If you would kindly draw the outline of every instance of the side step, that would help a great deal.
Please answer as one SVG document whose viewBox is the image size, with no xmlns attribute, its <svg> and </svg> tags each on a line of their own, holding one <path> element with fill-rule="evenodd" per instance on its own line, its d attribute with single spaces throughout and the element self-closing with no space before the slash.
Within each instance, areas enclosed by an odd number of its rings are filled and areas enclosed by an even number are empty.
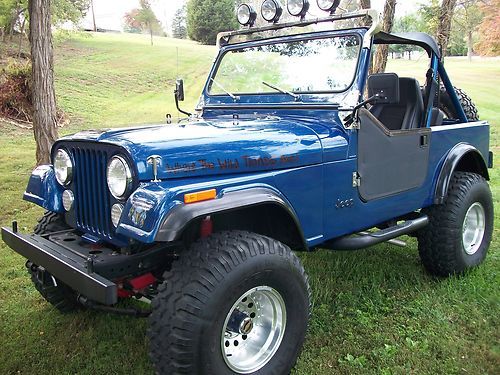
<svg viewBox="0 0 500 375">
<path fill-rule="evenodd" d="M 353 250 L 362 249 L 384 242 L 386 242 L 402 235 L 408 234 L 424 227 L 428 224 L 429 220 L 427 216 L 424 215 L 415 219 L 408 220 L 394 226 L 375 232 L 361 235 L 355 236 L 346 236 L 337 238 L 326 242 L 322 245 L 320 247 L 332 250 Z"/>
</svg>

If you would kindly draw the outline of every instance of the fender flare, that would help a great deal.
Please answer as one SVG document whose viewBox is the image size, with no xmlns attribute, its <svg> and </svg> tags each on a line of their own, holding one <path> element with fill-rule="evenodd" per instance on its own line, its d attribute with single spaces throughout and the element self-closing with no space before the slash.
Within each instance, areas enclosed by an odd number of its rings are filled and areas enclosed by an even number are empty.
<svg viewBox="0 0 500 375">
<path fill-rule="evenodd" d="M 453 174 L 457 169 L 461 161 L 465 158 L 469 158 L 474 161 L 474 167 L 469 171 L 478 173 L 488 180 L 489 178 L 488 167 L 481 153 L 472 145 L 465 143 L 460 143 L 450 150 L 441 168 L 436 184 L 434 195 L 434 204 L 443 204 L 448 194 L 448 190 L 451 180 Z"/>
<path fill-rule="evenodd" d="M 193 204 L 182 204 L 178 205 L 168 212 L 162 221 L 155 237 L 155 242 L 169 242 L 177 240 L 190 222 L 195 219 L 209 215 L 226 212 L 238 209 L 243 209 L 258 205 L 269 204 L 276 205 L 284 209 L 294 222 L 302 241 L 304 248 L 308 248 L 299 220 L 292 206 L 286 199 L 276 192 L 271 189 L 260 187 L 246 189 L 226 192 L 221 198 Z"/>
</svg>

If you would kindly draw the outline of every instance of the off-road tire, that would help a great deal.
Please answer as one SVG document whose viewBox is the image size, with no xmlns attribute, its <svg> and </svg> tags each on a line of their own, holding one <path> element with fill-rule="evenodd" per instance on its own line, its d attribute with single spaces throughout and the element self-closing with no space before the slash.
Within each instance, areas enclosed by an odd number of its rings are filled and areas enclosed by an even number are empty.
<svg viewBox="0 0 500 375">
<path fill-rule="evenodd" d="M 468 121 L 479 121 L 479 117 L 477 108 L 470 97 L 461 89 L 454 87 L 454 89 L 462 106 Z M 458 119 L 459 117 L 453 106 L 451 99 L 445 89 L 442 85 L 440 96 L 440 108 L 445 114 L 447 118 L 452 119 Z"/>
<path fill-rule="evenodd" d="M 310 290 L 307 276 L 298 258 L 286 245 L 267 237 L 244 231 L 229 231 L 217 233 L 196 242 L 172 266 L 171 270 L 164 272 L 164 282 L 159 286 L 158 295 L 152 300 L 152 313 L 149 318 L 150 326 L 148 330 L 150 345 L 150 355 L 158 374 L 214 374 L 219 375 L 234 374 L 224 360 L 220 341 L 225 319 L 232 306 L 245 291 L 256 286 L 266 285 L 276 289 L 282 296 L 286 306 L 286 327 L 282 341 L 276 352 L 264 366 L 252 374 L 289 374 L 300 352 L 307 328 L 307 324 L 310 312 Z"/>
<path fill-rule="evenodd" d="M 57 285 L 45 285 L 40 282 L 32 269 L 28 269 L 34 286 L 44 299 L 56 308 L 63 313 L 69 313 L 81 307 L 81 306 L 77 301 L 76 293 L 68 286 L 55 278 Z M 58 231 L 63 230 L 68 228 L 61 214 L 49 211 L 46 211 L 43 216 L 39 219 L 37 224 L 34 229 L 34 234 L 41 235 Z"/>
<path fill-rule="evenodd" d="M 443 204 L 432 206 L 422 211 L 429 216 L 429 225 L 418 232 L 418 247 L 421 260 L 429 273 L 438 276 L 447 276 L 461 273 L 482 263 L 486 256 L 491 241 L 493 229 L 493 205 L 491 192 L 488 184 L 484 178 L 478 174 L 466 172 L 455 172 L 452 177 L 448 192 L 448 196 Z M 476 202 L 480 203 L 484 209 L 485 219 L 485 230 L 480 246 L 474 254 L 468 255 L 464 249 L 462 235 L 464 220 L 468 210 Z"/>
<path fill-rule="evenodd" d="M 77 296 L 75 292 L 69 287 L 65 284 L 56 279 L 57 286 L 51 285 L 44 285 L 37 279 L 35 274 L 30 270 L 29 271 L 33 284 L 42 297 L 62 313 L 68 313 L 77 310 L 82 306 L 77 302 Z"/>
</svg>

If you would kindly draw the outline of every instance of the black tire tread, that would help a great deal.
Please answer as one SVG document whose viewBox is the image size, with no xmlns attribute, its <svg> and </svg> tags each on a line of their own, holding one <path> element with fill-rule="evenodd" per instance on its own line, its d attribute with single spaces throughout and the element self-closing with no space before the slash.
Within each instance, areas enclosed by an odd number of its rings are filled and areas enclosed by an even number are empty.
<svg viewBox="0 0 500 375">
<path fill-rule="evenodd" d="M 30 276 L 33 283 L 38 292 L 42 295 L 43 298 L 61 312 L 64 313 L 68 313 L 77 310 L 80 306 L 77 301 L 75 293 L 68 286 L 56 279 L 57 286 L 52 285 L 50 286 L 42 284 L 36 277 L 33 271 L 29 269 Z M 68 228 L 67 227 L 61 214 L 49 211 L 46 211 L 43 216 L 39 219 L 37 224 L 34 229 L 34 234 L 41 235 L 61 230 Z"/>
<path fill-rule="evenodd" d="M 69 313 L 78 309 L 80 306 L 77 301 L 76 294 L 67 286 L 56 279 L 58 286 L 48 286 L 44 285 L 35 277 L 34 273 L 30 271 L 32 281 L 37 291 L 41 294 L 43 298 L 62 313 Z"/>
<path fill-rule="evenodd" d="M 172 265 L 172 269 L 163 273 L 164 281 L 158 289 L 158 294 L 152 302 L 152 311 L 148 335 L 150 343 L 150 355 L 158 374 L 192 374 L 196 373 L 192 359 L 194 351 L 197 346 L 197 334 L 192 327 L 197 326 L 193 323 L 197 318 L 197 312 L 203 309 L 206 301 L 210 298 L 210 294 L 231 270 L 235 268 L 246 259 L 261 254 L 278 254 L 285 261 L 291 262 L 294 268 L 298 270 L 306 281 L 309 298 L 311 293 L 306 273 L 298 258 L 287 246 L 273 239 L 260 235 L 244 231 L 229 231 L 216 233 L 207 238 L 195 242 L 187 253 Z"/>
<path fill-rule="evenodd" d="M 479 121 L 479 117 L 478 110 L 471 98 L 465 91 L 459 88 L 454 87 L 454 89 L 462 106 L 466 116 L 469 121 Z M 442 85 L 441 90 L 441 95 L 440 108 L 446 114 L 448 118 L 459 118 L 455 111 L 451 103 L 451 100 L 444 87 Z"/>
<path fill-rule="evenodd" d="M 475 173 L 465 172 L 455 172 L 451 180 L 447 198 L 444 204 L 431 206 L 422 211 L 429 216 L 429 225 L 418 233 L 418 250 L 423 264 L 429 273 L 438 276 L 447 276 L 465 271 L 462 266 L 458 264 L 456 256 L 456 246 L 455 239 L 460 238 L 460 232 L 461 228 L 457 227 L 455 220 L 461 208 L 461 203 L 465 198 L 469 190 L 474 184 L 487 182 L 482 176 Z"/>
</svg>

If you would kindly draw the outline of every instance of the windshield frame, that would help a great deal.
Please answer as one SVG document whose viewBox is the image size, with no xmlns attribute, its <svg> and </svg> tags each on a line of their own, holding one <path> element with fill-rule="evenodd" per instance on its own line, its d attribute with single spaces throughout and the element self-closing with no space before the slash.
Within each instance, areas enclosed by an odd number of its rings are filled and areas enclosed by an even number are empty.
<svg viewBox="0 0 500 375">
<path fill-rule="evenodd" d="M 295 42 L 324 39 L 330 39 L 346 37 L 354 37 L 357 39 L 359 48 L 357 53 L 355 67 L 352 79 L 349 84 L 345 89 L 341 90 L 305 91 L 290 91 L 302 97 L 321 95 L 333 95 L 345 93 L 351 90 L 356 81 L 357 75 L 360 68 L 360 58 L 364 47 L 363 44 L 364 33 L 368 30 L 365 28 L 356 28 L 354 29 L 333 30 L 325 31 L 315 31 L 307 33 L 293 35 L 272 37 L 265 39 L 261 39 L 254 41 L 247 41 L 240 43 L 227 45 L 221 48 L 211 71 L 209 75 L 203 91 L 204 97 L 213 99 L 226 98 L 230 98 L 226 93 L 215 94 L 209 93 L 212 86 L 213 79 L 217 80 L 216 76 L 222 61 L 227 53 L 236 50 L 261 46 Z M 272 96 L 289 97 L 289 95 L 280 92 L 266 91 L 267 92 L 232 93 L 239 97 L 246 98 Z"/>
</svg>

